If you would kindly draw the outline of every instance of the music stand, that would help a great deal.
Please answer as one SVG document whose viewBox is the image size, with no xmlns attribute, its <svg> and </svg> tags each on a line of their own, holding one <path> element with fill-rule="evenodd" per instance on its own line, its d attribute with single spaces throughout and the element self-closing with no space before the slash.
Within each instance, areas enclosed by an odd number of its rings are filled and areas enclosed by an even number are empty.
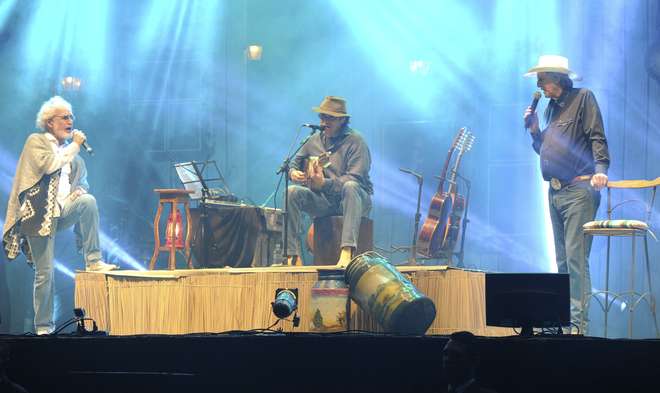
<svg viewBox="0 0 660 393">
<path fill-rule="evenodd" d="M 173 165 L 185 189 L 194 192 L 189 196 L 194 200 L 203 200 L 210 197 L 209 189 L 218 188 L 224 193 L 228 195 L 231 193 L 221 172 L 219 169 L 215 160 L 208 160 L 206 161 L 195 161 L 179 163 Z M 219 185 L 219 187 L 214 186 Z"/>
<path fill-rule="evenodd" d="M 207 199 L 209 199 L 209 183 L 220 182 L 222 191 L 229 195 L 230 193 L 225 180 L 220 171 L 215 160 L 200 161 L 195 161 L 179 163 L 173 165 L 185 189 L 194 192 L 189 197 L 194 200 L 199 200 L 200 214 L 200 240 L 202 253 L 202 260 L 197 262 L 203 266 L 206 266 L 208 258 L 208 245 L 206 241 L 206 235 L 208 231 L 207 215 Z M 193 239 L 197 240 L 196 235 Z M 192 252 L 189 257 L 192 258 Z"/>
</svg>

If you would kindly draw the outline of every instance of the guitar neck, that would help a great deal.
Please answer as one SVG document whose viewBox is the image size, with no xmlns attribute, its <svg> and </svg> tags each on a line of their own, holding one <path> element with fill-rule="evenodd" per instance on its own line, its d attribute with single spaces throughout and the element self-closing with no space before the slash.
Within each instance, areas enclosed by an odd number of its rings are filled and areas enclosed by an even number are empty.
<svg viewBox="0 0 660 393">
<path fill-rule="evenodd" d="M 447 155 L 441 174 L 439 177 L 439 183 L 438 187 L 437 192 L 440 193 L 442 192 L 444 187 L 444 183 L 447 178 L 447 173 L 455 147 L 453 143 L 452 145 L 449 149 Z"/>
<path fill-rule="evenodd" d="M 456 192 L 457 184 L 456 179 L 458 171 L 459 166 L 463 156 L 464 150 L 461 149 L 461 150 L 457 156 L 456 160 L 450 174 L 450 177 L 448 181 L 449 185 L 447 193 L 452 194 Z"/>
</svg>

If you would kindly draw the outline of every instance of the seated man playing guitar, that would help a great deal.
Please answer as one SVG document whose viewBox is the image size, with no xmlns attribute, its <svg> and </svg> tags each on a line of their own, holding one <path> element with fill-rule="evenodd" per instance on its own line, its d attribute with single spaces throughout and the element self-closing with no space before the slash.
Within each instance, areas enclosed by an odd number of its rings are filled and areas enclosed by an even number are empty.
<svg viewBox="0 0 660 393">
<path fill-rule="evenodd" d="M 321 104 L 312 110 L 319 114 L 322 131 L 313 135 L 294 158 L 289 175 L 291 180 L 299 184 L 289 186 L 288 191 L 289 204 L 288 217 L 288 227 L 292 229 L 287 239 L 288 265 L 302 265 L 300 240 L 301 228 L 301 213 L 305 212 L 314 218 L 331 215 L 343 215 L 341 250 L 338 266 L 345 267 L 351 260 L 356 247 L 361 217 L 367 216 L 371 208 L 372 183 L 369 178 L 369 171 L 371 162 L 369 149 L 361 135 L 348 126 L 350 117 L 346 111 L 346 101 L 339 97 L 329 96 L 324 98 Z"/>
</svg>

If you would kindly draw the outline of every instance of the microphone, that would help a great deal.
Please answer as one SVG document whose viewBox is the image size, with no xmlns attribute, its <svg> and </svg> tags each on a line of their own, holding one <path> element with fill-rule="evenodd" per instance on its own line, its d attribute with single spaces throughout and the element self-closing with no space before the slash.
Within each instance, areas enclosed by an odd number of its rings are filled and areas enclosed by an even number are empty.
<svg viewBox="0 0 660 393">
<path fill-rule="evenodd" d="M 314 130 L 323 130 L 328 127 L 321 125 L 317 125 L 306 123 L 305 123 L 301 125 L 303 126 L 301 127 L 305 127 L 310 128 Z"/>
<path fill-rule="evenodd" d="M 531 105 L 530 105 L 532 115 L 536 110 L 536 108 L 541 97 L 541 93 L 538 90 L 533 93 L 533 99 Z M 529 128 L 531 125 L 531 120 L 530 120 L 532 116 L 530 115 L 525 121 L 525 128 Z"/>
<path fill-rule="evenodd" d="M 94 151 L 92 147 L 90 146 L 86 140 L 81 144 L 81 148 L 82 148 L 91 156 L 95 155 L 94 154 Z M 72 132 L 79 131 L 81 130 L 74 129 Z"/>
<path fill-rule="evenodd" d="M 404 168 L 399 168 L 399 169 L 401 172 L 409 174 L 414 176 L 419 179 L 420 178 L 422 178 L 422 175 L 410 169 Z"/>
<path fill-rule="evenodd" d="M 86 141 L 80 146 L 91 156 L 95 155 L 94 154 L 94 151 L 92 147 Z"/>
</svg>

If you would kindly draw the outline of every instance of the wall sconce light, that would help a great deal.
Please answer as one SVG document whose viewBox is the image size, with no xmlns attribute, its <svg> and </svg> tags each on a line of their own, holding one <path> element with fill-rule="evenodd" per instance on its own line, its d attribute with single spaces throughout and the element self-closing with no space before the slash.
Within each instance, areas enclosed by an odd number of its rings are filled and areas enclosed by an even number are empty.
<svg viewBox="0 0 660 393">
<path fill-rule="evenodd" d="M 409 66 L 410 71 L 411 73 L 420 75 L 424 76 L 428 75 L 431 69 L 431 64 L 429 61 L 421 60 L 417 59 L 419 60 L 414 60 L 410 61 Z"/>
<path fill-rule="evenodd" d="M 81 84 L 81 79 L 77 77 L 71 76 L 65 76 L 61 81 L 62 87 L 66 90 L 76 91 L 80 90 Z"/>
<path fill-rule="evenodd" d="M 263 49 L 263 47 L 259 45 L 249 45 L 246 51 L 247 57 L 249 60 L 253 61 L 257 61 L 261 60 Z"/>
</svg>

